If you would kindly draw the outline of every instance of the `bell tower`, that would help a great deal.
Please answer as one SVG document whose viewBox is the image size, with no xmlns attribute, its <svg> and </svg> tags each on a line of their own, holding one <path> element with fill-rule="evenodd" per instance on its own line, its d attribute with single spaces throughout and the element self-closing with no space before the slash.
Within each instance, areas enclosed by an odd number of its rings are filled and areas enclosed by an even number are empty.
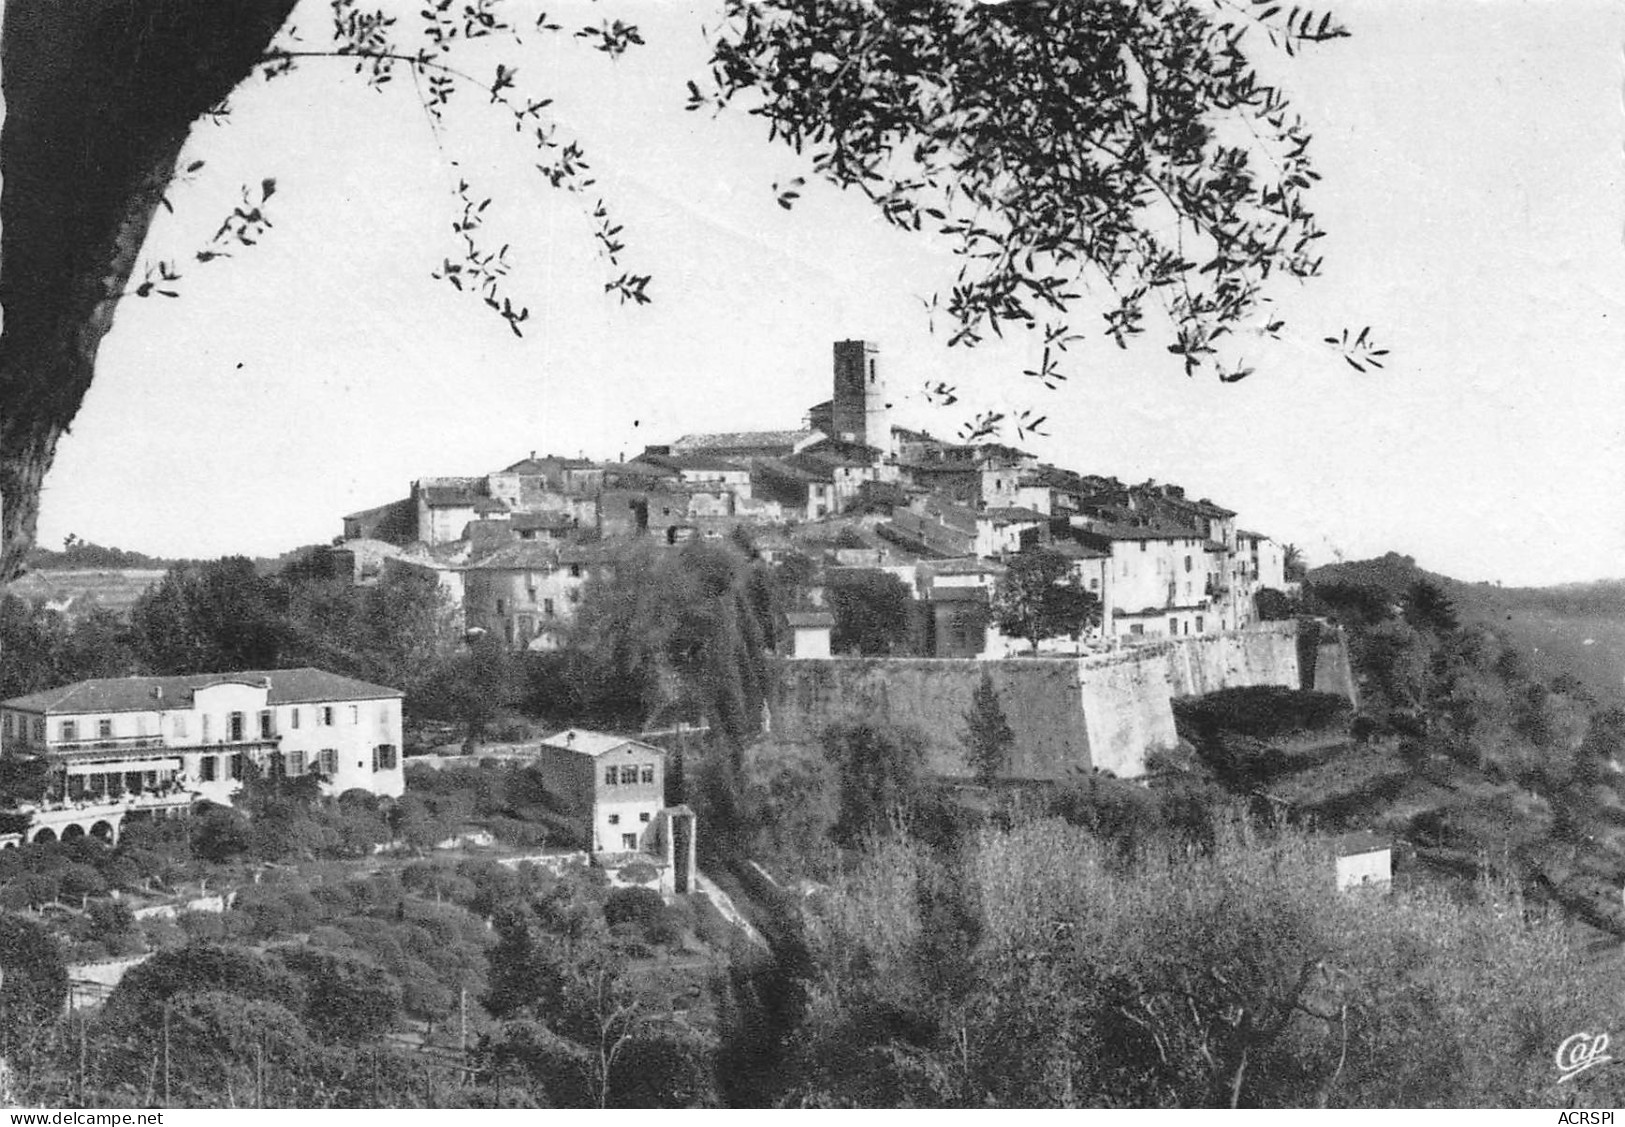
<svg viewBox="0 0 1625 1127">
<path fill-rule="evenodd" d="M 834 382 L 832 405 L 833 432 L 836 438 L 870 446 L 889 456 L 894 453 L 889 396 L 884 375 L 878 364 L 878 345 L 862 340 L 836 341 L 833 348 Z"/>
</svg>

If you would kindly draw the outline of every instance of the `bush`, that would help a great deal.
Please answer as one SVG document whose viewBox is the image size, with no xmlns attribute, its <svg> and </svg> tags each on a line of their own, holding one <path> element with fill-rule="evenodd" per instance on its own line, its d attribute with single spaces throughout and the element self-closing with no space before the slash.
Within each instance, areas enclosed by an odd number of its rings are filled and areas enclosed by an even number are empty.
<svg viewBox="0 0 1625 1127">
<path fill-rule="evenodd" d="M 245 999 L 258 999 L 297 1010 L 302 994 L 299 982 L 279 965 L 252 950 L 195 942 L 177 948 L 161 951 L 127 973 L 108 1000 L 106 1014 L 118 1024 L 129 1023 L 149 1031 L 161 1024 L 163 1003 L 178 994 L 205 991 L 221 991 Z"/>
<path fill-rule="evenodd" d="M 56 942 L 41 924 L 19 917 L 0 914 L 0 970 L 4 975 L 0 985 L 0 1002 L 9 1016 L 11 1028 L 0 1027 L 0 1048 L 25 1024 L 43 1023 L 60 1013 L 67 997 L 68 981 L 63 958 Z"/>
<path fill-rule="evenodd" d="M 689 901 L 694 917 L 693 928 L 697 938 L 708 947 L 725 951 L 732 945 L 739 933 L 707 896 L 702 894 L 695 894 Z"/>
<path fill-rule="evenodd" d="M 658 946 L 673 947 L 680 945 L 691 922 L 690 913 L 679 909 L 675 905 L 663 909 L 656 918 L 645 926 L 643 932 L 644 939 L 650 944 Z"/>
<path fill-rule="evenodd" d="M 610 893 L 604 904 L 604 918 L 611 928 L 624 923 L 633 923 L 645 929 L 657 920 L 665 906 L 663 899 L 659 893 L 647 888 L 617 888 Z"/>
<path fill-rule="evenodd" d="M 183 911 L 178 914 L 175 921 L 184 934 L 191 940 L 218 940 L 224 937 L 227 929 L 222 915 L 218 913 L 194 911 Z"/>
<path fill-rule="evenodd" d="M 540 847 L 546 845 L 549 839 L 548 827 L 538 823 L 506 817 L 491 817 L 485 820 L 486 826 L 497 839 L 505 843 L 522 847 Z"/>
<path fill-rule="evenodd" d="M 1208 741 L 1219 731 L 1262 739 L 1278 737 L 1300 731 L 1325 729 L 1342 720 L 1352 707 L 1345 698 L 1337 694 L 1295 690 L 1279 686 L 1254 686 L 1217 691 L 1195 699 L 1175 702 L 1175 714 L 1184 735 L 1187 730 L 1198 744 Z"/>
<path fill-rule="evenodd" d="M 157 949 L 181 946 L 187 941 L 187 933 L 172 920 L 156 917 L 141 921 L 140 929 L 145 938 L 145 944 L 150 949 Z"/>
<path fill-rule="evenodd" d="M 355 1043 L 374 1037 L 394 1024 L 402 1007 L 402 990 L 396 979 L 371 960 L 343 951 L 302 947 L 285 947 L 275 951 L 276 960 L 300 979 L 305 987 L 305 1003 L 301 1013 L 305 1026 L 322 1037 Z"/>
<path fill-rule="evenodd" d="M 130 932 L 134 926 L 135 920 L 132 911 L 123 902 L 107 899 L 102 899 L 93 902 L 88 906 L 87 917 L 92 936 L 103 940 Z"/>
<path fill-rule="evenodd" d="M 619 879 L 627 884 L 638 885 L 647 885 L 657 880 L 661 871 L 652 863 L 641 861 L 636 861 L 621 868 L 619 872 Z"/>
</svg>

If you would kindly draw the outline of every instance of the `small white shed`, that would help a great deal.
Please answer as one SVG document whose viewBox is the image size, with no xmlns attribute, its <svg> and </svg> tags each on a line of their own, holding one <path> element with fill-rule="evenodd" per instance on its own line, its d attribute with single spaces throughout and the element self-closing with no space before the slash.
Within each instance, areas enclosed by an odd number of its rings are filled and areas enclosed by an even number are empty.
<svg viewBox="0 0 1625 1127">
<path fill-rule="evenodd" d="M 1359 831 L 1338 836 L 1332 840 L 1335 859 L 1337 889 L 1343 890 L 1368 886 L 1389 887 L 1392 880 L 1392 840 L 1367 831 Z"/>
</svg>

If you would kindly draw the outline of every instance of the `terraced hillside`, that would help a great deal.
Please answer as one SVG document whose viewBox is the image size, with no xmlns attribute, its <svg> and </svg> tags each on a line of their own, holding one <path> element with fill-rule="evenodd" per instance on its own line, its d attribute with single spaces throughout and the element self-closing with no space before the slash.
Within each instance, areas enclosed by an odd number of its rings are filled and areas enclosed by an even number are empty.
<svg viewBox="0 0 1625 1127">
<path fill-rule="evenodd" d="M 165 573 L 163 569 L 133 568 L 33 570 L 8 586 L 7 593 L 29 601 L 41 601 L 59 610 L 71 620 L 89 613 L 95 609 L 104 609 L 122 617 L 142 594 L 161 580 Z"/>
</svg>

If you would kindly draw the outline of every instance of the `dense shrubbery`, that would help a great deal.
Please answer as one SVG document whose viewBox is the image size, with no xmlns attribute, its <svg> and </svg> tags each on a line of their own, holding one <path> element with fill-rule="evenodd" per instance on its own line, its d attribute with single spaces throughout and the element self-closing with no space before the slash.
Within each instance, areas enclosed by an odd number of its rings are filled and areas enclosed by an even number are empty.
<svg viewBox="0 0 1625 1127">
<path fill-rule="evenodd" d="M 1550 1050 L 1574 1029 L 1620 1017 L 1596 1010 L 1595 983 L 1559 925 L 1492 890 L 1489 902 L 1466 907 L 1421 895 L 1350 899 L 1331 888 L 1329 855 L 1310 838 L 1225 827 L 1205 853 L 1142 851 L 1128 862 L 1103 852 L 1095 836 L 1053 821 L 1024 821 L 946 856 L 900 837 L 878 847 L 808 908 L 803 935 L 807 961 L 794 977 L 804 1001 L 772 1018 L 779 1031 L 770 1066 L 752 1058 L 757 1099 L 818 1106 L 1291 1106 L 1539 1106 L 1551 1102 Z M 765 1041 L 724 1040 L 723 1072 Z M 746 1015 L 763 1013 L 759 992 L 734 995 Z"/>
<path fill-rule="evenodd" d="M 1345 719 L 1351 708 L 1347 698 L 1339 694 L 1303 691 L 1277 686 L 1255 686 L 1220 690 L 1200 697 L 1175 701 L 1175 715 L 1183 733 L 1187 728 L 1198 735 L 1219 731 L 1266 739 L 1300 732 L 1324 729 Z"/>
</svg>

